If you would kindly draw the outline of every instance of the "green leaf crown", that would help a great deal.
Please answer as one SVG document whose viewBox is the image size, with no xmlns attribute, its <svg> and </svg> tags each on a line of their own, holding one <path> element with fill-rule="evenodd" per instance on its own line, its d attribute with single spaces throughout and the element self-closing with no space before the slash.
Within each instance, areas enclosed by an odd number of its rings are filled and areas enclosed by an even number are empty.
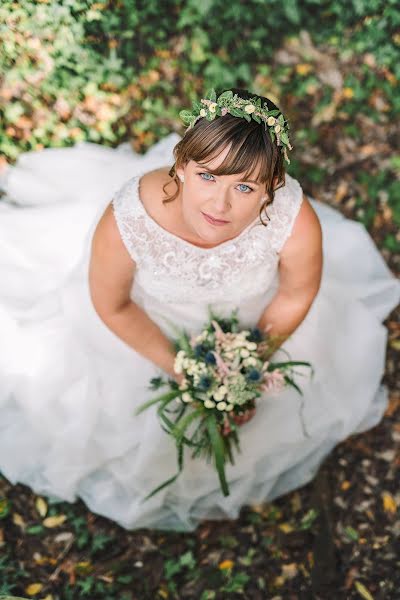
<svg viewBox="0 0 400 600">
<path fill-rule="evenodd" d="M 249 123 L 252 119 L 259 123 L 264 123 L 266 129 L 268 129 L 272 142 L 276 142 L 277 146 L 280 147 L 286 161 L 290 163 L 288 156 L 287 151 L 292 149 L 288 136 L 289 124 L 281 112 L 278 109 L 270 110 L 265 102 L 263 107 L 261 98 L 253 97 L 245 100 L 230 90 L 224 92 L 217 97 L 215 90 L 213 88 L 206 93 L 206 97 L 192 103 L 193 108 L 192 111 L 186 110 L 181 110 L 179 115 L 183 122 L 188 126 L 186 131 L 192 128 L 200 118 L 206 117 L 208 121 L 212 121 L 218 116 L 223 116 L 228 113 L 236 117 L 245 118 Z"/>
</svg>

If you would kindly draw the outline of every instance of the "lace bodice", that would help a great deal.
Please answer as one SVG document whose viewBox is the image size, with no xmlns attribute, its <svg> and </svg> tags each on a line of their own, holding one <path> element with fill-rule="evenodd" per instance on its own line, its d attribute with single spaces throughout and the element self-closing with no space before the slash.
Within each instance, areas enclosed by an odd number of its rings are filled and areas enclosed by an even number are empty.
<svg viewBox="0 0 400 600">
<path fill-rule="evenodd" d="M 286 174 L 286 185 L 276 191 L 274 201 L 267 209 L 269 220 L 267 226 L 261 225 L 259 217 L 236 237 L 212 248 L 202 248 L 194 245 L 164 229 L 147 212 L 139 197 L 139 183 L 142 172 L 127 181 L 115 195 L 112 201 L 116 221 L 123 241 L 130 255 L 136 264 L 135 285 L 137 291 L 164 302 L 210 303 L 223 301 L 226 297 L 236 304 L 267 291 L 277 272 L 280 251 L 291 232 L 302 201 L 302 190 L 297 180 Z"/>
</svg>

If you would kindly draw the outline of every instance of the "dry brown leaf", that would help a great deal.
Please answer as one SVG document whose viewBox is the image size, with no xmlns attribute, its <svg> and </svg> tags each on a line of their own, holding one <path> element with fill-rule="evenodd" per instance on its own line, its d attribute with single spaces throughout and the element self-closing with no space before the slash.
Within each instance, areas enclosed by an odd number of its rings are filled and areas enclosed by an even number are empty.
<svg viewBox="0 0 400 600">
<path fill-rule="evenodd" d="M 339 184 L 336 190 L 335 197 L 335 201 L 336 203 L 340 203 L 347 194 L 348 192 L 348 187 L 349 187 L 347 182 L 342 180 Z"/>
<path fill-rule="evenodd" d="M 296 563 L 291 563 L 286 565 L 282 565 L 282 576 L 286 579 L 291 579 L 297 576 L 298 572 L 298 567 Z"/>
</svg>

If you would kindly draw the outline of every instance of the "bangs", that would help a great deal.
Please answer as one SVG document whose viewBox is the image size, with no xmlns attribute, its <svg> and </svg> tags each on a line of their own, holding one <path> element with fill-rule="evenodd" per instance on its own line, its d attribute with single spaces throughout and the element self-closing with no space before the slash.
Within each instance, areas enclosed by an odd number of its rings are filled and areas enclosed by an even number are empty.
<svg viewBox="0 0 400 600">
<path fill-rule="evenodd" d="M 244 132 L 242 124 L 233 116 L 231 126 L 227 128 L 227 120 L 225 116 L 225 121 L 216 119 L 215 127 L 208 127 L 197 136 L 195 152 L 190 152 L 190 159 L 210 170 L 214 175 L 227 175 L 244 173 L 243 180 L 253 179 L 259 183 L 264 183 L 268 182 L 275 166 L 276 158 L 271 151 L 271 144 L 266 141 L 265 137 L 269 133 L 263 131 L 259 124 L 254 123 L 254 127 L 249 126 Z M 223 161 L 218 168 L 210 168 L 207 163 L 215 158 L 229 145 L 229 150 Z M 224 129 L 218 133 L 217 128 L 218 121 L 224 124 Z"/>
</svg>

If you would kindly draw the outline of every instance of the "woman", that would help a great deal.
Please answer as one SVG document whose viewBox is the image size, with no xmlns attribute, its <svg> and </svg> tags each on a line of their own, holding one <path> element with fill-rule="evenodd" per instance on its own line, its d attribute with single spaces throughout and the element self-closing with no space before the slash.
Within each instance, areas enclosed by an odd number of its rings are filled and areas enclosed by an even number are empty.
<svg viewBox="0 0 400 600">
<path fill-rule="evenodd" d="M 289 145 L 284 116 L 270 100 L 236 88 L 231 96 L 245 107 L 240 113 L 221 109 L 219 98 L 209 99 L 187 117 L 190 125 L 181 141 L 169 137 L 141 158 L 110 150 L 101 164 L 103 148 L 70 148 L 47 159 L 45 152 L 33 159 L 32 177 L 40 180 L 40 167 L 48 174 L 64 168 L 58 187 L 69 183 L 66 157 L 76 155 L 74 174 L 83 179 L 71 189 L 76 201 L 21 210 L 6 204 L 3 223 L 7 246 L 2 254 L 6 285 L 1 297 L 4 344 L 0 368 L 1 400 L 0 470 L 13 482 L 22 481 L 37 492 L 72 501 L 79 495 L 93 511 L 106 516 L 129 528 L 194 529 L 201 519 L 235 518 L 243 504 L 269 500 L 309 481 L 330 449 L 352 433 L 370 428 L 380 420 L 387 404 L 387 390 L 380 382 L 383 373 L 387 332 L 381 322 L 398 302 L 399 286 L 362 225 L 344 218 L 339 212 L 303 195 L 300 184 L 283 171 Z M 231 494 L 223 498 L 213 466 L 187 456 L 184 472 L 174 484 L 144 502 L 147 493 L 176 470 L 175 448 L 151 409 L 135 417 L 134 409 L 154 394 L 147 388 L 150 378 L 165 372 L 174 377 L 172 340 L 177 326 L 196 333 L 207 319 L 209 305 L 224 316 L 237 307 L 241 325 L 268 327 L 277 341 L 276 352 L 287 351 L 292 358 L 311 362 L 316 372 L 312 381 L 300 370 L 303 401 L 294 389 L 286 389 L 278 396 L 265 396 L 258 401 L 256 415 L 241 427 L 241 453 L 227 471 Z M 15 229 L 37 217 L 43 237 L 27 235 L 16 244 Z M 39 255 L 26 286 L 22 280 L 28 254 Z M 109 183 L 122 185 L 112 198 L 92 195 Z M 239 116 L 245 112 L 266 115 L 265 122 Z M 14 191 L 17 175 L 26 194 L 18 164 L 14 171 Z M 92 170 L 93 180 L 82 167 L 82 150 L 87 151 L 83 166 Z M 13 188 L 11 172 L 7 192 Z"/>
</svg>

